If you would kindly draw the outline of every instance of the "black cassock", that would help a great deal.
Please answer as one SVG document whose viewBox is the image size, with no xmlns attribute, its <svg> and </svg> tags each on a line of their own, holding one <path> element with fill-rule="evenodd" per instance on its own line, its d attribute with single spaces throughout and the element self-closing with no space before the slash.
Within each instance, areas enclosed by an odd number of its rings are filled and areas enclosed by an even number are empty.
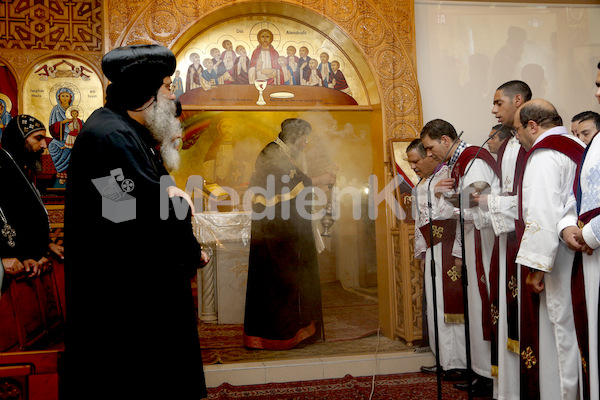
<svg viewBox="0 0 600 400">
<path fill-rule="evenodd" d="M 0 149 L 0 182 L 2 186 L 0 193 L 0 208 L 4 214 L 6 221 L 6 225 L 0 218 L 0 258 L 16 258 L 22 262 L 29 259 L 39 261 L 48 252 L 49 236 L 49 225 L 47 213 L 37 190 L 27 176 L 27 172 L 21 167 L 11 153 L 5 149 Z"/>
<path fill-rule="evenodd" d="M 200 247 L 193 234 L 189 206 L 180 219 L 175 213 L 177 197 L 170 201 L 160 183 L 161 176 L 168 177 L 156 147 L 157 143 L 146 128 L 108 104 L 93 113 L 80 133 L 72 151 L 66 195 L 65 236 L 66 320 L 64 394 L 67 399 L 199 399 L 206 396 L 206 391 L 190 280 L 200 265 Z M 123 181 L 116 180 L 117 185 L 130 179 L 125 187 L 131 197 L 135 198 L 136 218 L 121 222 L 113 222 L 103 216 L 102 196 L 91 180 L 109 176 L 116 169 L 121 169 Z M 115 196 L 107 188 L 106 197 Z M 161 207 L 167 217 L 161 218 Z"/>
<path fill-rule="evenodd" d="M 244 342 L 247 347 L 267 349 L 291 349 L 304 339 L 323 337 L 321 291 L 316 248 L 310 219 L 298 212 L 297 203 L 310 198 L 311 179 L 300 170 L 280 145 L 274 142 L 266 146 L 257 158 L 255 170 L 250 182 L 250 188 L 261 188 L 266 191 L 256 190 L 253 199 L 253 213 L 244 327 Z M 272 212 L 273 220 L 267 217 Z M 272 182 L 269 190 L 268 179 Z M 263 218 L 255 218 L 263 214 Z"/>
</svg>

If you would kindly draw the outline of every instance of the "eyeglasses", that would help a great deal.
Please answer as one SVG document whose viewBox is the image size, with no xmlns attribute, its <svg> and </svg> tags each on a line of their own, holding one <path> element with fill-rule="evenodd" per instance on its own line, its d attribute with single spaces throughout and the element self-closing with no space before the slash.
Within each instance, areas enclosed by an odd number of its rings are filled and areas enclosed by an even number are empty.
<svg viewBox="0 0 600 400">
<path fill-rule="evenodd" d="M 165 79 L 163 82 L 163 86 L 171 93 L 174 93 L 175 87 L 175 85 L 171 82 L 170 79 L 166 78 Z M 167 83 L 167 79 L 169 80 L 168 82 Z"/>
<path fill-rule="evenodd" d="M 518 134 L 518 130 L 524 126 L 522 124 L 521 126 L 515 127 L 515 128 L 510 130 L 511 134 L 514 136 L 516 136 Z"/>
</svg>

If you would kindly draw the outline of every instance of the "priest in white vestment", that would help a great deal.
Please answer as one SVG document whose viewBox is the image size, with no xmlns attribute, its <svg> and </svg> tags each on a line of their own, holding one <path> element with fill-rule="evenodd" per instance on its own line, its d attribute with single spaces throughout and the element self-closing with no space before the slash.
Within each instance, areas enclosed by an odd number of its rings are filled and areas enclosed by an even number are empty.
<svg viewBox="0 0 600 400">
<path fill-rule="evenodd" d="M 507 283 L 506 265 L 507 261 L 507 242 L 508 234 L 515 231 L 515 221 L 517 217 L 517 195 L 513 193 L 514 181 L 520 179 L 515 174 L 516 163 L 521 147 L 517 139 L 512 136 L 508 141 L 501 161 L 502 195 L 490 195 L 486 198 L 490 216 L 490 221 L 495 233 L 499 238 L 499 289 L 498 350 L 498 372 L 495 378 L 495 398 L 499 400 L 504 399 L 519 399 L 519 366 L 520 360 L 519 342 L 509 338 L 507 316 L 507 286 L 513 289 L 510 295 L 516 297 L 518 302 L 518 277 Z"/>
<path fill-rule="evenodd" d="M 430 346 L 435 354 L 435 337 L 433 289 L 431 269 L 431 248 L 427 246 L 429 238 L 424 237 L 421 228 L 429 225 L 430 218 L 435 221 L 441 219 L 438 210 L 439 201 L 434 192 L 436 183 L 448 174 L 447 166 L 441 165 L 432 157 L 427 155 L 419 139 L 415 139 L 407 148 L 407 160 L 415 172 L 421 179 L 414 189 L 413 216 L 415 223 L 415 235 L 414 244 L 415 258 L 421 260 L 421 265 L 424 273 L 427 310 L 427 320 Z M 466 358 L 464 316 L 458 321 L 455 315 L 446 315 L 444 301 L 448 293 L 444 293 L 443 277 L 442 241 L 433 246 L 436 274 L 436 287 L 440 364 L 447 378 L 452 375 L 456 377 L 460 376 L 459 370 L 464 370 L 466 366 Z M 432 205 L 431 210 L 428 205 L 430 200 Z M 449 232 L 445 234 L 454 234 L 454 232 Z"/>
<path fill-rule="evenodd" d="M 515 221 L 518 217 L 516 190 L 522 169 L 522 162 L 525 152 L 516 138 L 512 136 L 510 130 L 514 125 L 514 116 L 517 108 L 532 97 L 531 89 L 524 81 L 513 80 L 499 86 L 494 94 L 492 112 L 500 124 L 493 127 L 488 144 L 491 153 L 496 154 L 501 173 L 502 195 L 481 196 L 483 201 L 478 203 L 484 209 L 488 209 L 495 234 L 499 237 L 499 302 L 498 337 L 498 357 L 497 374 L 494 378 L 494 398 L 500 400 L 515 400 L 520 398 L 519 374 L 520 354 L 518 336 L 518 313 L 519 309 L 518 270 L 514 263 L 517 250 L 515 228 Z"/>
<path fill-rule="evenodd" d="M 598 344 L 598 312 L 600 277 L 600 251 L 597 250 L 600 245 L 600 139 L 595 137 L 588 146 L 586 154 L 582 164 L 579 181 L 578 202 L 572 197 L 565 216 L 559 225 L 559 231 L 563 240 L 569 244 L 569 235 L 576 241 L 570 247 L 577 250 L 582 251 L 581 259 L 584 280 L 585 312 L 587 319 L 587 343 L 588 353 L 585 358 L 585 363 L 589 377 L 589 399 L 600 399 Z M 577 223 L 578 216 L 585 221 L 581 229 Z M 579 294 L 572 291 L 573 298 Z M 574 314 L 577 322 L 578 314 Z M 580 342 L 580 350 L 583 344 Z M 569 232 L 570 228 L 575 230 Z"/>
<path fill-rule="evenodd" d="M 428 154 L 448 163 L 454 177 L 442 179 L 437 185 L 440 190 L 462 190 L 464 210 L 465 254 L 469 284 L 468 288 L 471 359 L 472 370 L 480 377 L 474 381 L 476 394 L 491 396 L 492 385 L 491 378 L 491 345 L 489 338 L 485 338 L 484 329 L 491 329 L 484 321 L 484 317 L 489 316 L 489 310 L 483 311 L 485 302 L 489 305 L 489 271 L 495 239 L 495 235 L 488 218 L 480 218 L 485 215 L 478 207 L 470 207 L 469 200 L 479 183 L 483 183 L 487 188 L 488 193 L 498 194 L 500 190 L 499 179 L 495 170 L 496 163 L 487 150 L 472 146 L 459 140 L 454 127 L 446 121 L 436 119 L 426 124 L 421 132 L 421 138 Z M 457 232 L 453 254 L 459 260 L 462 256 L 462 243 L 460 233 L 460 226 L 457 225 Z M 447 218 L 455 214 L 454 205 L 446 201 L 445 207 L 440 204 L 440 213 Z M 476 235 L 481 237 L 481 252 L 476 251 Z M 482 269 L 479 277 L 476 266 L 480 262 Z M 479 286 L 480 278 L 483 286 Z"/>
<path fill-rule="evenodd" d="M 539 399 L 577 399 L 579 394 L 579 352 L 575 333 L 571 297 L 571 274 L 574 252 L 558 239 L 557 227 L 572 192 L 577 164 L 568 154 L 568 149 L 584 145 L 568 133 L 554 107 L 545 100 L 535 99 L 526 103 L 517 110 L 514 120 L 516 134 L 522 146 L 528 151 L 520 194 L 524 231 L 516 261 L 530 271 L 526 282 L 522 282 L 522 290 L 539 293 L 539 351 L 536 355 L 530 347 L 525 348 L 523 341 L 523 328 L 521 334 L 521 360 L 528 366 L 539 368 Z M 542 146 L 558 139 L 551 136 L 563 136 L 560 146 Z M 523 374 L 520 380 L 523 386 L 525 378 Z"/>
<path fill-rule="evenodd" d="M 577 194 L 578 198 L 577 204 L 574 197 L 569 205 L 570 212 L 566 213 L 563 223 L 559 228 L 563 238 L 571 247 L 582 251 L 582 261 L 586 309 L 588 330 L 587 345 L 589 353 L 586 361 L 587 371 L 589 375 L 589 399 L 595 399 L 600 398 L 599 368 L 598 345 L 598 311 L 600 276 L 600 251 L 596 249 L 600 246 L 600 218 L 598 214 L 600 203 L 600 144 L 597 132 L 592 140 L 582 161 Z M 579 215 L 579 221 L 586 219 L 581 229 L 578 225 L 573 236 L 574 243 L 569 238 L 568 229 L 573 228 L 573 222 Z M 600 104 L 600 62 L 596 83 L 598 89 L 595 95 Z M 579 323 L 577 314 L 575 323 Z"/>
</svg>

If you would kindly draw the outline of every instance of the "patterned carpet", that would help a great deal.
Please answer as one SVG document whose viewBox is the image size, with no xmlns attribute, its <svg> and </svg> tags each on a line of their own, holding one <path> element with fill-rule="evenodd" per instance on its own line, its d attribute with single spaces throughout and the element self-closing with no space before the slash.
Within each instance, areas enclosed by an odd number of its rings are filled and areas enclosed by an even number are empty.
<svg viewBox="0 0 600 400">
<path fill-rule="evenodd" d="M 209 389 L 209 400 L 249 399 L 254 400 L 359 400 L 368 400 L 371 396 L 373 377 L 353 377 L 347 374 L 344 378 L 286 383 L 278 383 L 244 386 L 233 386 L 226 383 L 216 388 Z M 418 373 L 375 376 L 374 390 L 372 400 L 410 400 L 437 399 L 437 386 L 435 376 Z M 466 393 L 454 389 L 451 382 L 442 382 L 442 399 L 450 400 L 467 399 Z"/>
<path fill-rule="evenodd" d="M 378 327 L 378 307 L 376 299 L 363 294 L 359 294 L 343 289 L 339 283 L 331 283 L 322 285 L 323 308 L 326 342 L 320 341 L 312 345 L 284 351 L 250 350 L 243 347 L 243 325 L 219 325 L 200 323 L 198 327 L 203 356 L 203 361 L 205 365 L 220 363 L 247 361 L 262 361 L 274 359 L 283 359 L 343 354 L 350 354 L 371 353 L 375 348 L 377 339 L 376 335 Z M 380 344 L 381 350 L 396 351 L 408 349 L 402 342 L 383 339 Z"/>
<path fill-rule="evenodd" d="M 289 350 L 284 351 L 266 350 L 253 350 L 238 346 L 234 347 L 210 348 L 204 344 L 202 350 L 203 365 L 209 365 L 218 363 L 249 362 L 292 359 L 315 358 L 333 356 L 372 354 L 377 350 L 381 353 L 397 352 L 402 351 L 412 352 L 415 350 L 408 347 L 403 341 L 391 340 L 385 337 L 378 338 L 375 334 L 367 337 L 354 340 L 332 341 L 325 342 L 321 341 L 315 343 L 304 347 L 299 347 Z M 234 336 L 231 340 L 236 340 Z"/>
</svg>

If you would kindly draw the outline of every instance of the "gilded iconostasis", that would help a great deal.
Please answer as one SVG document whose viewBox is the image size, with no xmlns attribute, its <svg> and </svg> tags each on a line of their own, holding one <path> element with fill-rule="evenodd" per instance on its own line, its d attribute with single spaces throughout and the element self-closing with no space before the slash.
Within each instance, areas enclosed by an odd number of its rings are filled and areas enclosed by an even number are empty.
<svg viewBox="0 0 600 400">
<path fill-rule="evenodd" d="M 43 155 L 44 175 L 55 175 L 55 179 L 46 187 L 50 190 L 64 188 L 67 180 L 67 171 L 71 150 L 86 119 L 95 110 L 103 105 L 103 94 L 101 78 L 95 73 L 87 63 L 71 58 L 60 58 L 49 59 L 36 64 L 24 83 L 23 98 L 23 112 L 34 115 L 44 123 L 47 129 L 47 139 L 48 153 Z"/>
<path fill-rule="evenodd" d="M 90 114 L 103 104 L 107 82 L 101 72 L 101 57 L 114 47 L 147 43 L 161 44 L 172 49 L 177 58 L 177 70 L 172 78 L 176 94 L 182 103 L 185 134 L 181 169 L 173 174 L 182 188 L 190 175 L 204 175 L 211 182 L 234 188 L 243 199 L 257 153 L 279 133 L 281 121 L 290 117 L 304 118 L 314 126 L 305 160 L 308 171 L 316 173 L 333 168 L 338 176 L 337 188 L 352 187 L 366 189 L 371 174 L 379 178 L 380 191 L 392 176 L 385 169 L 389 158 L 387 139 L 409 140 L 417 135 L 421 123 L 420 100 L 415 71 L 413 2 L 408 0 L 387 0 L 381 1 L 351 0 L 343 2 L 324 0 L 269 2 L 223 0 L 111 1 L 68 2 L 64 0 L 43 4 L 26 1 L 0 3 L 4 23 L 0 57 L 0 129 L 19 113 L 30 113 L 47 126 L 48 151 L 43 157 L 43 170 L 36 180 L 47 204 L 59 204 L 68 178 L 67 168 L 71 149 Z M 384 205 L 380 205 L 380 217 L 362 230 L 372 232 L 373 255 L 365 265 L 379 280 L 380 312 L 384 333 L 392 337 L 396 330 L 395 309 L 400 300 L 395 298 L 393 284 L 394 261 L 387 246 L 389 231 Z M 355 224 L 366 224 L 351 217 L 337 221 L 338 241 L 365 241 L 357 236 Z M 352 251 L 340 252 L 337 264 L 356 265 L 357 261 Z M 342 273 L 347 283 L 355 284 L 359 272 Z"/>
</svg>

